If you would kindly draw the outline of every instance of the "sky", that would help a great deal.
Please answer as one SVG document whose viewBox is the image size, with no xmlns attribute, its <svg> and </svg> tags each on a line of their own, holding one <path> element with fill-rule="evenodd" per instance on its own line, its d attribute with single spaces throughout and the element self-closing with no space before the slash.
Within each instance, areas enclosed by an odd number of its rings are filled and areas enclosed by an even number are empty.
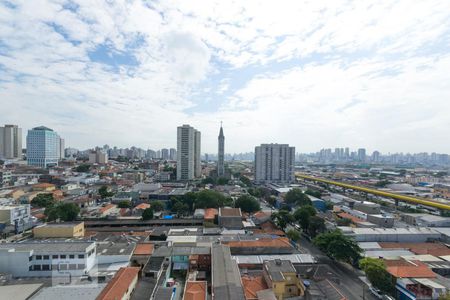
<svg viewBox="0 0 450 300">
<path fill-rule="evenodd" d="M 190 124 L 202 132 L 202 152 L 216 153 L 220 122 L 223 121 L 226 153 L 250 152 L 260 143 L 290 143 L 299 152 L 312 152 L 324 148 L 346 147 L 393 152 L 450 152 L 450 1 L 367 1 L 281 1 L 213 1 L 209 0 L 151 1 L 88 1 L 0 0 L 0 124 L 17 124 L 25 131 L 36 126 L 44 125 L 57 131 L 66 141 L 66 146 L 84 149 L 105 144 L 127 147 L 134 146 L 153 149 L 176 147 L 176 126 Z"/>
</svg>

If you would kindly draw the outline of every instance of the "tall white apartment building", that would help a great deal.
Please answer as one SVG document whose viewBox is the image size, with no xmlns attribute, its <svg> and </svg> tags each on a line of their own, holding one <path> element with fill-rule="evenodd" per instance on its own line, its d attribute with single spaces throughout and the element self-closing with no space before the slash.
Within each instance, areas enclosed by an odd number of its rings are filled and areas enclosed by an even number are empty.
<svg viewBox="0 0 450 300">
<path fill-rule="evenodd" d="M 201 151 L 201 135 L 199 131 L 192 127 L 188 125 L 184 125 L 177 128 L 177 180 L 191 180 L 201 175 L 201 159 L 200 155 Z"/>
<path fill-rule="evenodd" d="M 15 125 L 5 125 L 4 127 L 0 127 L 0 158 L 10 159 L 21 158 L 22 156 L 22 129 Z"/>
<path fill-rule="evenodd" d="M 295 159 L 295 147 L 291 147 L 287 144 L 262 144 L 259 146 L 255 147 L 255 181 L 258 183 L 268 183 L 272 182 L 281 183 L 290 183 L 295 181 L 294 171 Z"/>
</svg>

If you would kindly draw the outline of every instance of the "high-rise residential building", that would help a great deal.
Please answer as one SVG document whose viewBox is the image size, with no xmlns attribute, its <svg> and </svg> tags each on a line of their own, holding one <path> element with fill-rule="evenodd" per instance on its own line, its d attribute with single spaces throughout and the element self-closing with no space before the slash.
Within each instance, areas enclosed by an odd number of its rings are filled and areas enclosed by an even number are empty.
<svg viewBox="0 0 450 300">
<path fill-rule="evenodd" d="M 177 158 L 177 152 L 175 148 L 170 148 L 169 151 L 169 159 L 172 160 L 176 160 Z"/>
<path fill-rule="evenodd" d="M 21 158 L 22 156 L 22 129 L 15 125 L 5 125 L 4 127 L 0 127 L 0 158 L 10 159 Z"/>
<path fill-rule="evenodd" d="M 271 182 L 288 183 L 295 181 L 294 173 L 295 157 L 295 147 L 291 147 L 287 144 L 262 144 L 259 146 L 255 147 L 255 181 L 259 183 L 267 183 Z"/>
<path fill-rule="evenodd" d="M 366 150 L 365 148 L 362 148 L 358 149 L 358 151 L 357 156 L 359 161 L 364 162 L 366 159 Z"/>
<path fill-rule="evenodd" d="M 108 155 L 105 151 L 98 149 L 89 153 L 89 163 L 94 164 L 107 164 L 108 162 Z"/>
<path fill-rule="evenodd" d="M 165 148 L 161 149 L 161 158 L 165 160 L 168 160 L 169 158 L 169 149 Z"/>
<path fill-rule="evenodd" d="M 217 169 L 217 173 L 218 177 L 221 177 L 225 175 L 224 162 L 224 147 L 225 137 L 224 137 L 222 125 L 221 125 L 218 138 L 218 156 Z"/>
<path fill-rule="evenodd" d="M 350 151 L 348 147 L 346 147 L 345 150 L 345 158 L 349 158 L 350 156 Z"/>
<path fill-rule="evenodd" d="M 65 156 L 65 140 L 63 138 L 59 138 L 59 159 L 63 159 Z"/>
<path fill-rule="evenodd" d="M 381 155 L 379 151 L 374 151 L 372 155 L 372 162 L 379 162 L 380 160 L 380 155 Z"/>
<path fill-rule="evenodd" d="M 56 132 L 49 128 L 42 126 L 38 127 L 28 130 L 27 139 L 27 161 L 28 165 L 37 166 L 43 168 L 50 166 L 54 166 L 58 164 L 60 148 L 60 138 Z"/>
<path fill-rule="evenodd" d="M 177 180 L 191 180 L 201 175 L 201 160 L 200 156 L 201 148 L 201 135 L 199 131 L 192 127 L 188 125 L 184 125 L 177 128 Z"/>
</svg>

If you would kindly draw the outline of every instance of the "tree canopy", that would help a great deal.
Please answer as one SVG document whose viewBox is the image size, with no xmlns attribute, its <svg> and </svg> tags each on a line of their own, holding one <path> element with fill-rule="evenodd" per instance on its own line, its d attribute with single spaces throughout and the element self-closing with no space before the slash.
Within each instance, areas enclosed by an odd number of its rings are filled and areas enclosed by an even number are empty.
<svg viewBox="0 0 450 300">
<path fill-rule="evenodd" d="M 249 195 L 241 195 L 235 202 L 235 207 L 239 207 L 243 211 L 249 213 L 257 212 L 261 209 L 260 206 L 259 202 L 253 197 Z"/>
<path fill-rule="evenodd" d="M 286 210 L 279 210 L 278 212 L 272 213 L 272 220 L 274 220 L 275 224 L 283 230 L 286 228 L 287 224 L 294 221 L 294 217 Z"/>
<path fill-rule="evenodd" d="M 228 206 L 232 204 L 232 202 L 231 198 L 229 198 L 225 197 L 222 193 L 212 190 L 203 190 L 196 193 L 195 194 L 195 198 L 194 202 L 195 208 L 216 208 L 224 206 Z"/>
<path fill-rule="evenodd" d="M 149 220 L 153 219 L 154 213 L 153 214 L 153 210 L 152 208 L 148 208 L 144 210 L 142 214 L 142 220 Z"/>
<path fill-rule="evenodd" d="M 320 191 L 311 189 L 308 188 L 305 192 L 305 194 L 310 195 L 317 198 L 321 198 L 322 195 Z"/>
<path fill-rule="evenodd" d="M 155 201 L 151 202 L 151 207 L 154 211 L 158 212 L 164 210 L 164 204 L 160 201 Z"/>
<path fill-rule="evenodd" d="M 302 190 L 298 188 L 294 188 L 285 194 L 285 202 L 289 204 L 299 205 L 300 206 L 307 205 L 311 205 L 312 203 L 308 196 L 302 192 Z"/>
<path fill-rule="evenodd" d="M 79 173 L 88 172 L 90 168 L 90 165 L 88 164 L 82 164 L 78 166 L 77 166 L 75 170 L 77 171 L 75 172 L 81 172 Z"/>
<path fill-rule="evenodd" d="M 362 250 L 356 242 L 356 241 L 349 237 L 344 235 L 340 230 L 335 230 L 330 232 L 320 234 L 314 238 L 313 243 L 322 251 L 331 258 L 345 262 L 349 263 L 354 264 L 358 261 L 361 256 Z"/>
<path fill-rule="evenodd" d="M 293 217 L 297 220 L 302 228 L 305 232 L 308 230 L 310 218 L 316 215 L 316 211 L 314 207 L 310 205 L 304 205 L 299 208 L 293 213 Z"/>
<path fill-rule="evenodd" d="M 39 194 L 31 200 L 31 205 L 34 207 L 46 208 L 54 205 L 55 204 L 55 200 L 54 199 L 53 194 L 49 193 L 42 193 L 44 194 Z"/>
<path fill-rule="evenodd" d="M 367 257 L 360 260 L 359 263 L 360 268 L 364 271 L 368 279 L 374 287 L 386 293 L 391 293 L 394 291 L 394 287 L 392 279 L 390 274 L 386 271 L 385 262 L 381 259 Z"/>
<path fill-rule="evenodd" d="M 58 204 L 51 206 L 50 206 L 46 208 L 44 213 L 47 217 L 47 221 L 53 221 L 59 219 L 62 221 L 73 221 L 77 218 L 80 211 L 79 207 L 76 204 L 72 203 L 58 203 Z"/>
<path fill-rule="evenodd" d="M 291 229 L 289 230 L 288 230 L 286 234 L 288 238 L 295 242 L 297 242 L 300 238 L 300 234 L 297 230 Z"/>
<path fill-rule="evenodd" d="M 110 191 L 109 191 L 107 186 L 105 185 L 101 186 L 98 190 L 99 196 L 100 194 L 101 199 L 105 199 L 106 198 L 111 197 L 115 194 Z"/>
<path fill-rule="evenodd" d="M 326 228 L 324 219 L 318 216 L 311 216 L 309 219 L 308 232 L 311 237 L 314 238 L 317 234 L 322 233 L 324 232 Z"/>
<path fill-rule="evenodd" d="M 122 200 L 124 201 L 120 201 L 118 204 L 118 207 L 121 208 L 130 208 L 132 206 L 130 201 L 126 200 Z"/>
</svg>

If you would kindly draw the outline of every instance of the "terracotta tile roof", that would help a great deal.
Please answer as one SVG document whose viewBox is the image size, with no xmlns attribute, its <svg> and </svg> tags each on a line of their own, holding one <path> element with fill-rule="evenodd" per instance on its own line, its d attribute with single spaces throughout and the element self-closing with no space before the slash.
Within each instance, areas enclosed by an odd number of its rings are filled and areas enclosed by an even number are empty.
<svg viewBox="0 0 450 300">
<path fill-rule="evenodd" d="M 141 203 L 134 208 L 136 209 L 140 209 L 144 210 L 151 207 L 151 205 L 147 203 Z"/>
<path fill-rule="evenodd" d="M 33 188 L 48 188 L 55 187 L 55 185 L 54 184 L 46 183 L 40 183 L 33 185 Z"/>
<path fill-rule="evenodd" d="M 406 249 L 407 249 L 416 254 L 428 254 L 436 256 L 441 256 L 450 255 L 450 248 L 443 244 L 437 243 L 390 243 L 386 242 L 382 243 L 380 241 L 379 245 L 383 248 Z"/>
<path fill-rule="evenodd" d="M 133 281 L 138 275 L 140 268 L 136 267 L 124 267 L 126 268 L 121 268 L 97 297 L 96 300 L 111 300 L 122 299 L 122 298 L 129 288 Z"/>
<path fill-rule="evenodd" d="M 186 283 L 186 287 L 184 296 L 184 300 L 205 300 L 206 298 L 206 290 L 207 286 L 206 281 L 189 281 Z"/>
<path fill-rule="evenodd" d="M 154 249 L 154 245 L 150 243 L 138 243 L 134 251 L 134 255 L 150 255 L 152 254 Z"/>
<path fill-rule="evenodd" d="M 113 204 L 109 204 L 105 206 L 100 208 L 99 210 L 102 214 L 103 213 L 107 211 L 112 208 L 116 207 L 117 206 Z"/>
<path fill-rule="evenodd" d="M 255 276 L 243 275 L 241 279 L 243 286 L 245 294 L 245 299 L 250 300 L 258 299 L 257 294 L 258 291 L 263 290 L 268 288 L 263 276 Z"/>
<path fill-rule="evenodd" d="M 243 247 L 241 248 L 252 247 L 257 247 L 278 248 L 291 248 L 292 246 L 288 238 L 282 237 L 278 237 L 280 238 L 270 239 L 249 240 L 241 241 L 236 241 L 224 242 L 224 244 L 226 244 L 231 248 L 236 248 Z"/>
<path fill-rule="evenodd" d="M 345 212 L 342 212 L 337 214 L 340 218 L 344 218 L 349 219 L 354 223 L 359 223 L 364 222 L 364 220 L 349 214 Z"/>
<path fill-rule="evenodd" d="M 419 261 L 413 261 L 399 260 L 391 261 L 385 260 L 387 266 L 386 270 L 393 276 L 397 278 L 435 278 L 436 275 L 426 264 Z"/>
<path fill-rule="evenodd" d="M 256 212 L 253 216 L 256 218 L 265 218 L 270 216 L 271 215 L 262 211 L 258 211 L 260 212 Z"/>
<path fill-rule="evenodd" d="M 214 219 L 217 214 L 218 216 L 218 210 L 215 208 L 209 208 L 205 210 L 205 214 L 204 219 Z"/>
</svg>

